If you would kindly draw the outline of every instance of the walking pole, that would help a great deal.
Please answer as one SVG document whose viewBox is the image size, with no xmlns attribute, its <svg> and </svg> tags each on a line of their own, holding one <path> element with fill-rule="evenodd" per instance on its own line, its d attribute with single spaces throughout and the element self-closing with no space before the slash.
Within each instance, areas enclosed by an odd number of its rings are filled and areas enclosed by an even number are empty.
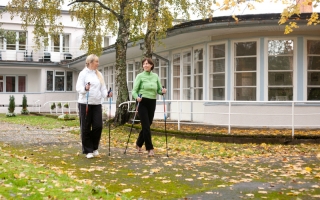
<svg viewBox="0 0 320 200">
<path fill-rule="evenodd" d="M 89 93 L 89 89 L 86 94 L 87 101 L 86 106 L 86 114 L 85 121 L 87 119 L 88 111 L 88 103 Z M 90 82 L 88 82 L 87 85 L 90 85 Z"/>
<path fill-rule="evenodd" d="M 162 93 L 163 97 L 164 111 L 164 115 L 165 129 L 166 144 L 167 157 L 169 157 L 168 152 L 168 146 L 167 139 L 166 124 L 166 120 L 167 116 L 166 115 L 166 111 L 165 106 L 166 108 L 165 99 L 165 95 L 163 94 Z M 165 86 L 161 87 L 164 88 L 164 87 Z"/>
<path fill-rule="evenodd" d="M 110 155 L 110 136 L 111 122 L 111 99 L 109 96 L 109 157 Z M 112 92 L 111 86 L 108 92 L 108 97 L 111 91 Z"/>
<path fill-rule="evenodd" d="M 128 145 L 132 130 L 135 119 L 138 111 L 139 104 L 141 102 L 138 102 L 138 105 L 137 103 L 135 114 L 133 119 L 132 124 L 128 138 L 126 146 L 124 153 L 125 155 L 126 153 L 126 152 Z M 142 96 L 142 94 L 140 94 L 137 96 L 141 98 Z"/>
</svg>

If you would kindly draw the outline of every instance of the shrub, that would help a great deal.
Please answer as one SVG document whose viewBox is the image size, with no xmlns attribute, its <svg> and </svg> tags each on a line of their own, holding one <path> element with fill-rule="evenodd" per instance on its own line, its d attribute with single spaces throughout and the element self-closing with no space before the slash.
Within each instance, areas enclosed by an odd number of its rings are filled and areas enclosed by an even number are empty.
<svg viewBox="0 0 320 200">
<path fill-rule="evenodd" d="M 51 110 L 54 110 L 56 107 L 55 103 L 52 103 L 51 106 Z"/>
<path fill-rule="evenodd" d="M 14 112 L 15 108 L 15 99 L 13 95 L 10 95 L 9 99 L 9 103 L 8 112 L 6 115 L 7 117 L 11 117 L 16 116 Z"/>
<path fill-rule="evenodd" d="M 69 108 L 69 103 L 67 103 L 65 104 L 64 105 L 65 108 Z"/>
<path fill-rule="evenodd" d="M 28 109 L 27 108 L 27 99 L 26 95 L 23 95 L 22 103 L 22 107 L 21 114 L 23 114 L 28 115 L 29 113 Z"/>
<path fill-rule="evenodd" d="M 60 101 L 57 105 L 59 109 L 60 107 L 60 110 L 62 106 Z"/>
</svg>

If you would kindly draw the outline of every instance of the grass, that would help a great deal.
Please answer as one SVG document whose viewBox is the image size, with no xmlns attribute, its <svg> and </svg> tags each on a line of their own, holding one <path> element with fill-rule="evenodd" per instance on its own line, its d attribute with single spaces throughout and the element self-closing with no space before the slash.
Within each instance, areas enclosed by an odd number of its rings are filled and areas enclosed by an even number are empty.
<svg viewBox="0 0 320 200">
<path fill-rule="evenodd" d="M 49 116 L 35 115 L 19 115 L 19 114 L 15 117 L 6 117 L 5 114 L 0 114 L 0 120 L 4 122 L 12 123 L 16 124 L 27 125 L 32 126 L 36 128 L 48 129 L 52 129 L 64 127 L 74 127 L 79 126 L 79 120 L 70 120 L 66 121 L 62 120 L 55 120 L 57 117 L 51 115 L 48 117 Z"/>
<path fill-rule="evenodd" d="M 2 170 L 12 171 L 11 175 L 1 179 L 0 183 L 1 187 L 0 194 L 7 194 L 6 199 L 10 199 L 12 195 L 25 195 L 31 192 L 19 192 L 19 188 L 30 188 L 43 198 L 54 197 L 55 192 L 62 193 L 63 187 L 55 188 L 54 183 L 69 189 L 65 195 L 76 194 L 64 199 L 98 199 L 99 197 L 115 199 L 179 199 L 203 196 L 203 199 L 229 199 L 236 198 L 249 199 L 253 198 L 282 199 L 310 199 L 319 197 L 320 192 L 317 188 L 320 176 L 319 159 L 320 146 L 316 144 L 286 145 L 254 144 L 242 144 L 222 143 L 185 139 L 172 136 L 168 137 L 169 151 L 169 158 L 166 157 L 165 140 L 163 136 L 153 135 L 153 141 L 156 152 L 156 158 L 148 158 L 144 155 L 137 155 L 134 150 L 134 142 L 137 136 L 137 130 L 133 130 L 130 141 L 127 155 L 123 155 L 129 132 L 126 127 L 117 127 L 110 131 L 111 137 L 111 156 L 108 156 L 108 126 L 103 131 L 101 142 L 101 157 L 89 160 L 78 154 L 80 150 L 79 144 L 72 143 L 68 144 L 61 143 L 46 145 L 39 144 L 29 145 L 7 145 L 0 142 L 1 156 L 6 155 L 1 162 L 8 165 L 0 165 Z M 19 116 L 10 119 L 0 114 L 0 122 L 6 121 L 12 123 L 22 124 L 26 126 L 36 126 L 43 129 L 52 129 L 64 127 L 79 127 L 78 120 L 72 121 L 60 121 L 56 119 L 39 116 Z M 254 183 L 258 185 L 249 189 L 244 188 L 236 189 L 237 183 Z M 67 137 L 74 137 L 79 141 L 79 130 L 73 129 L 73 134 Z M 1 191 L 3 185 L 8 186 L 12 185 L 14 189 Z M 259 193 L 259 185 L 264 185 L 266 194 Z M 40 180 L 39 185 L 35 185 L 33 179 Z M 73 184 L 80 185 L 81 190 L 75 190 L 78 188 Z M 271 183 L 278 187 L 268 187 Z M 10 162 L 16 162 L 16 164 L 6 164 Z M 31 174 L 24 178 L 27 172 Z M 58 191 L 51 192 L 52 188 Z M 41 180 L 47 180 L 43 184 Z M 24 166 L 28 166 L 26 171 Z"/>
<path fill-rule="evenodd" d="M 54 171 L 40 165 L 29 164 L 24 158 L 18 158 L 14 155 L 3 152 L 0 148 L 0 186 L 0 199 L 45 199 L 43 198 L 52 199 L 97 199 L 101 198 L 106 199 L 115 199 L 115 194 L 109 194 L 107 188 L 97 188 L 91 185 L 80 183 L 64 174 L 58 174 Z"/>
</svg>

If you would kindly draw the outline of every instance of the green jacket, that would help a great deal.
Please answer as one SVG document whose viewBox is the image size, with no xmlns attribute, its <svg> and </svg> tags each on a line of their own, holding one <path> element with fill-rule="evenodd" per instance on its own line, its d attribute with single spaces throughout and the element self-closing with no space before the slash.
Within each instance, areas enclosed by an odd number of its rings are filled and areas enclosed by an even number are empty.
<svg viewBox="0 0 320 200">
<path fill-rule="evenodd" d="M 142 94 L 142 98 L 156 99 L 156 95 L 159 94 L 163 95 L 162 94 L 162 88 L 158 75 L 152 72 L 153 71 L 149 72 L 143 71 L 144 72 L 138 74 L 134 82 L 132 93 L 133 98 L 136 99 L 138 96 L 138 94 Z"/>
</svg>

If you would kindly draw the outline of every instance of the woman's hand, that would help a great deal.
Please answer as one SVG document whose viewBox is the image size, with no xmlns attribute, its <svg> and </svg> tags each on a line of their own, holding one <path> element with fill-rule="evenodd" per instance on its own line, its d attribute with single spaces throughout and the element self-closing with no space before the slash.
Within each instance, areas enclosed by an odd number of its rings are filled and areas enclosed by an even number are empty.
<svg viewBox="0 0 320 200">
<path fill-rule="evenodd" d="M 136 98 L 137 102 L 141 102 L 142 98 L 140 97 L 138 97 Z"/>
<path fill-rule="evenodd" d="M 162 90 L 162 94 L 166 94 L 167 90 L 167 89 L 163 87 Z"/>
<path fill-rule="evenodd" d="M 111 92 L 109 92 L 107 96 L 107 98 L 109 98 L 113 96 L 113 93 Z"/>
</svg>

